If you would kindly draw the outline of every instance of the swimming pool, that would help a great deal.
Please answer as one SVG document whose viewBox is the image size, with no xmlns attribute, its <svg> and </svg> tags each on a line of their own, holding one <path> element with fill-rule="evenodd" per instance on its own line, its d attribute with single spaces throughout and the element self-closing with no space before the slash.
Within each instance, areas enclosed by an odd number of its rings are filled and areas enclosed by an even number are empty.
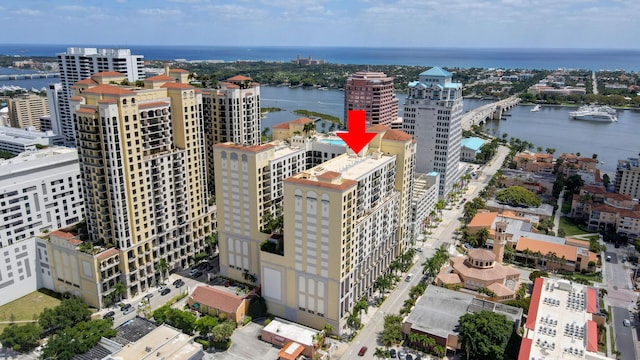
<svg viewBox="0 0 640 360">
<path fill-rule="evenodd" d="M 345 142 L 341 139 L 319 139 L 320 142 L 326 143 L 331 145 L 346 146 Z"/>
</svg>

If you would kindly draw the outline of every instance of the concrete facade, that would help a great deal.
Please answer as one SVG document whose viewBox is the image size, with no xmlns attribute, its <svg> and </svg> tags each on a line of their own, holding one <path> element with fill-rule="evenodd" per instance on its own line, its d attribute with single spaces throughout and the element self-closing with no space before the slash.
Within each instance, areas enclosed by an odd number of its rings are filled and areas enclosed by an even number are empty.
<svg viewBox="0 0 640 360">
<path fill-rule="evenodd" d="M 398 117 L 398 99 L 395 94 L 393 78 L 381 72 L 360 71 L 353 74 L 347 79 L 344 87 L 345 93 L 344 120 L 345 126 L 348 126 L 348 110 L 365 110 L 366 114 L 365 123 L 365 127 L 380 125 L 390 126 Z"/>
</svg>

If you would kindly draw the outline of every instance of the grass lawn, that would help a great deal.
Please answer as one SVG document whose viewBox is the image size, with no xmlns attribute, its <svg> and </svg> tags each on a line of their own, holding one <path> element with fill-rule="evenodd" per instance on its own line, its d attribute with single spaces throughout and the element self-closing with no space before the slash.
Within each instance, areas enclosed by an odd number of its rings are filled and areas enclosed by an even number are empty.
<svg viewBox="0 0 640 360">
<path fill-rule="evenodd" d="M 35 291 L 23 297 L 1 306 L 0 307 L 0 322 L 9 321 L 11 320 L 11 315 L 14 315 L 15 320 L 33 320 L 35 316 L 39 315 L 44 308 L 53 308 L 58 305 L 62 301 L 53 297 L 38 291 Z M 0 333 L 10 324 L 7 323 L 0 323 Z"/>
<path fill-rule="evenodd" d="M 590 234 L 590 232 L 579 229 L 578 226 L 573 223 L 569 220 L 569 218 L 562 216 L 561 218 L 560 216 L 559 228 L 564 230 L 566 236 L 578 235 L 583 234 Z"/>
</svg>

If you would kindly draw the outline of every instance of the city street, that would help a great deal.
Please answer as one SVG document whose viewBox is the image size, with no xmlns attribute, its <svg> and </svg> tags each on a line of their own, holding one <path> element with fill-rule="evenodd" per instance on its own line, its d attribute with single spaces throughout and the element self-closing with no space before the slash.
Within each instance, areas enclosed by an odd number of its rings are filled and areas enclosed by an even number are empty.
<svg viewBox="0 0 640 360">
<path fill-rule="evenodd" d="M 426 237 L 424 242 L 418 240 L 415 246 L 422 248 L 423 252 L 417 252 L 415 264 L 407 273 L 402 275 L 401 280 L 393 291 L 388 294 L 387 298 L 379 308 L 370 307 L 367 314 L 363 314 L 363 322 L 364 326 L 352 342 L 340 344 L 337 350 L 333 351 L 332 359 L 354 359 L 358 358 L 374 360 L 375 348 L 384 346 L 379 339 L 383 327 L 385 314 L 398 314 L 404 302 L 408 297 L 409 290 L 420 282 L 422 278 L 422 263 L 433 255 L 436 249 L 443 244 L 455 244 L 453 238 L 455 230 L 460 227 L 460 219 L 463 211 L 462 207 L 458 208 L 453 203 L 450 210 L 443 210 L 442 221 L 432 234 Z M 480 173 L 476 180 L 470 182 L 466 196 L 469 200 L 475 198 L 501 166 L 509 151 L 506 147 L 500 146 L 495 158 L 490 162 L 479 169 Z M 361 357 L 357 356 L 358 352 L 362 346 L 366 346 L 368 349 L 365 355 Z M 408 273 L 415 274 L 411 282 L 404 281 Z M 449 253 L 454 254 L 456 249 L 451 248 Z M 414 350 L 408 353 L 415 353 Z"/>
</svg>

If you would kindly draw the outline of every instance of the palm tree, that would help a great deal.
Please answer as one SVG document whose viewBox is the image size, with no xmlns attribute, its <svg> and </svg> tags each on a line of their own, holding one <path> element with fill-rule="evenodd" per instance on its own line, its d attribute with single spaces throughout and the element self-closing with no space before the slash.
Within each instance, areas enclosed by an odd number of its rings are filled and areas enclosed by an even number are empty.
<svg viewBox="0 0 640 360">
<path fill-rule="evenodd" d="M 482 228 L 480 229 L 479 229 L 475 236 L 477 241 L 477 246 L 480 247 L 485 247 L 487 241 L 489 237 L 489 232 L 487 228 Z"/>
<path fill-rule="evenodd" d="M 374 357 L 375 357 L 379 359 L 385 359 L 389 357 L 389 355 L 388 351 L 381 347 L 376 347 L 374 354 L 373 353 Z"/>
<path fill-rule="evenodd" d="M 127 292 L 127 287 L 123 283 L 118 281 L 113 287 L 113 292 L 114 296 L 119 300 L 116 301 L 118 301 L 122 300 L 123 294 L 124 296 Z"/>
<path fill-rule="evenodd" d="M 306 123 L 303 127 L 303 131 L 307 137 L 308 136 L 310 135 L 308 134 L 314 131 L 315 131 L 316 127 L 315 122 L 311 121 L 313 122 Z"/>
<path fill-rule="evenodd" d="M 217 249 L 218 243 L 218 233 L 217 231 L 208 236 L 207 239 L 207 244 L 210 251 L 210 257 L 213 257 L 215 254 L 215 250 Z"/>
<path fill-rule="evenodd" d="M 164 283 L 164 276 L 166 272 L 169 268 L 169 266 L 166 260 L 164 259 L 160 259 L 157 264 L 157 270 L 159 271 L 161 280 L 161 283 Z"/>
<path fill-rule="evenodd" d="M 441 219 L 442 216 L 442 211 L 445 207 L 446 206 L 446 202 L 442 199 L 439 199 L 435 205 L 437 210 Z"/>
</svg>

